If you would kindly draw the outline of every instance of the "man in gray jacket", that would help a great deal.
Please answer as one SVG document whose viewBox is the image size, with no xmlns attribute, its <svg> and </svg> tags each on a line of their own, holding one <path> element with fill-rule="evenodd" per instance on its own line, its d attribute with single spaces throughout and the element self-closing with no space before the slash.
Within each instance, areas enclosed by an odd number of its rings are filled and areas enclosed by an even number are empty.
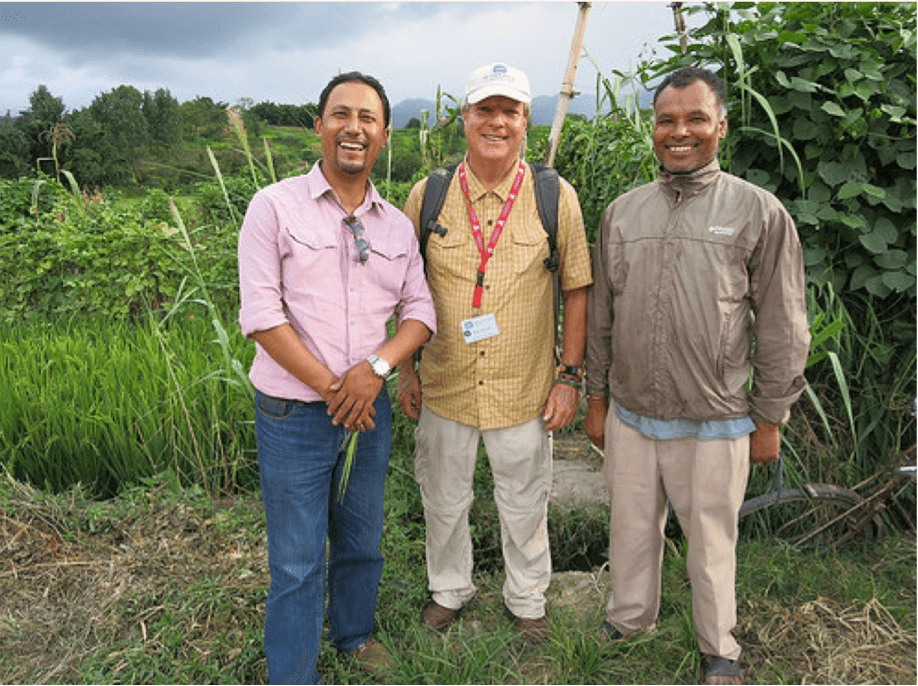
<svg viewBox="0 0 918 686">
<path fill-rule="evenodd" d="M 658 615 L 667 500 L 672 504 L 689 543 L 687 566 L 693 593 L 693 621 L 702 657 L 702 683 L 743 683 L 738 661 L 741 649 L 731 632 L 736 625 L 735 558 L 739 509 L 744 497 L 750 462 L 761 464 L 777 459 L 780 445 L 779 429 L 805 385 L 803 374 L 809 346 L 802 251 L 792 218 L 773 194 L 722 171 L 717 161 L 718 146 L 728 130 L 724 82 L 707 70 L 687 66 L 667 76 L 654 96 L 654 150 L 661 166 L 658 180 L 616 198 L 603 213 L 593 261 L 594 281 L 588 308 L 587 380 L 588 412 L 583 426 L 591 440 L 605 451 L 604 475 L 611 495 L 610 558 L 612 592 L 603 629 L 612 639 L 652 628 Z"/>
</svg>

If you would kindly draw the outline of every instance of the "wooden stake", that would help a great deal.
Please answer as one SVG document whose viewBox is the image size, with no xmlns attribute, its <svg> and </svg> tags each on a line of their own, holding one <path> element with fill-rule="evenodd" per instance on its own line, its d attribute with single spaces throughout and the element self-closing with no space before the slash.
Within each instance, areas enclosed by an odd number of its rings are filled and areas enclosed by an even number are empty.
<svg viewBox="0 0 918 686">
<path fill-rule="evenodd" d="M 576 93 L 573 88 L 577 65 L 582 48 L 587 16 L 591 6 L 591 2 L 578 2 L 579 12 L 563 82 L 549 139 L 549 143 L 544 162 L 548 167 L 553 165 L 569 103 Z"/>
<path fill-rule="evenodd" d="M 682 11 L 683 2 L 673 2 L 669 5 L 673 10 L 675 27 L 679 36 L 680 47 L 682 55 L 686 53 L 687 49 L 688 40 L 686 32 L 686 23 Z"/>
</svg>

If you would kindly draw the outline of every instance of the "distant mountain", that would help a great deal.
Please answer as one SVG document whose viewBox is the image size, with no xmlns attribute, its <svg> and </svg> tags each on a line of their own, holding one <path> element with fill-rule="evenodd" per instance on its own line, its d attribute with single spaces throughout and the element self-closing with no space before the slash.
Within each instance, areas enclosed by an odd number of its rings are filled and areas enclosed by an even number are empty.
<svg viewBox="0 0 918 686">
<path fill-rule="evenodd" d="M 391 111 L 393 128 L 399 129 L 404 128 L 411 118 L 421 118 L 421 110 L 426 110 L 432 114 L 435 104 L 433 100 L 414 98 L 404 100 L 393 106 Z M 543 95 L 534 98 L 532 104 L 532 121 L 534 125 L 549 125 L 553 123 L 558 100 L 558 95 L 552 96 Z M 569 103 L 568 114 L 580 114 L 590 118 L 596 114 L 595 101 L 592 96 L 582 95 L 576 97 Z M 641 107 L 648 107 L 652 99 L 652 94 L 646 91 L 641 93 Z"/>
<path fill-rule="evenodd" d="M 421 110 L 426 110 L 432 113 L 436 103 L 432 100 L 415 98 L 404 100 L 391 107 L 391 116 L 393 129 L 403 129 L 411 118 L 421 119 Z"/>
</svg>

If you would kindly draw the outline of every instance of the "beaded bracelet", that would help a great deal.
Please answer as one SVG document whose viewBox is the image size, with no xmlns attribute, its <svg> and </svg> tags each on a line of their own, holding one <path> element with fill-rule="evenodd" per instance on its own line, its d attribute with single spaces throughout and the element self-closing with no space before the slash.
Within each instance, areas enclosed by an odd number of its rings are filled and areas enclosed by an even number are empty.
<svg viewBox="0 0 918 686">
<path fill-rule="evenodd" d="M 556 380 L 557 383 L 561 383 L 572 387 L 576 389 L 580 389 L 581 385 L 581 381 L 579 378 L 569 374 L 561 373 Z"/>
<path fill-rule="evenodd" d="M 563 365 L 559 371 L 559 374 L 577 378 L 578 379 L 582 378 L 583 374 L 583 371 L 581 367 L 573 365 Z"/>
<path fill-rule="evenodd" d="M 565 385 L 570 386 L 576 389 L 579 389 L 581 385 L 580 382 L 570 378 L 564 377 L 559 377 L 556 379 L 556 383 L 560 383 Z"/>
</svg>

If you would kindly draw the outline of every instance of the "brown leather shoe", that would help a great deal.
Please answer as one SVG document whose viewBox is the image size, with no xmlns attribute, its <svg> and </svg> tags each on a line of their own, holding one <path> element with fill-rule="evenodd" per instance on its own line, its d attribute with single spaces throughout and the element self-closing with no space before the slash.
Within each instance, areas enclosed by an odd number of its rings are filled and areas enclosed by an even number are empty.
<svg viewBox="0 0 918 686">
<path fill-rule="evenodd" d="M 377 675 L 386 672 L 391 666 L 391 657 L 389 652 L 383 644 L 372 638 L 370 638 L 355 649 L 348 652 L 356 661 L 363 670 L 371 674 Z"/>
<path fill-rule="evenodd" d="M 421 614 L 421 618 L 422 622 L 435 631 L 443 631 L 453 623 L 458 617 L 460 610 L 447 608 L 441 605 L 432 599 L 425 607 Z"/>
<path fill-rule="evenodd" d="M 528 642 L 532 644 L 538 644 L 544 642 L 548 637 L 550 627 L 550 623 L 546 615 L 534 619 L 519 617 L 513 614 L 505 604 L 503 609 L 507 615 L 514 623 L 521 636 Z"/>
<path fill-rule="evenodd" d="M 539 644 L 545 641 L 548 637 L 550 625 L 547 616 L 543 615 L 541 618 L 532 619 L 517 617 L 515 620 L 516 627 L 522 637 L 531 644 Z"/>
</svg>

